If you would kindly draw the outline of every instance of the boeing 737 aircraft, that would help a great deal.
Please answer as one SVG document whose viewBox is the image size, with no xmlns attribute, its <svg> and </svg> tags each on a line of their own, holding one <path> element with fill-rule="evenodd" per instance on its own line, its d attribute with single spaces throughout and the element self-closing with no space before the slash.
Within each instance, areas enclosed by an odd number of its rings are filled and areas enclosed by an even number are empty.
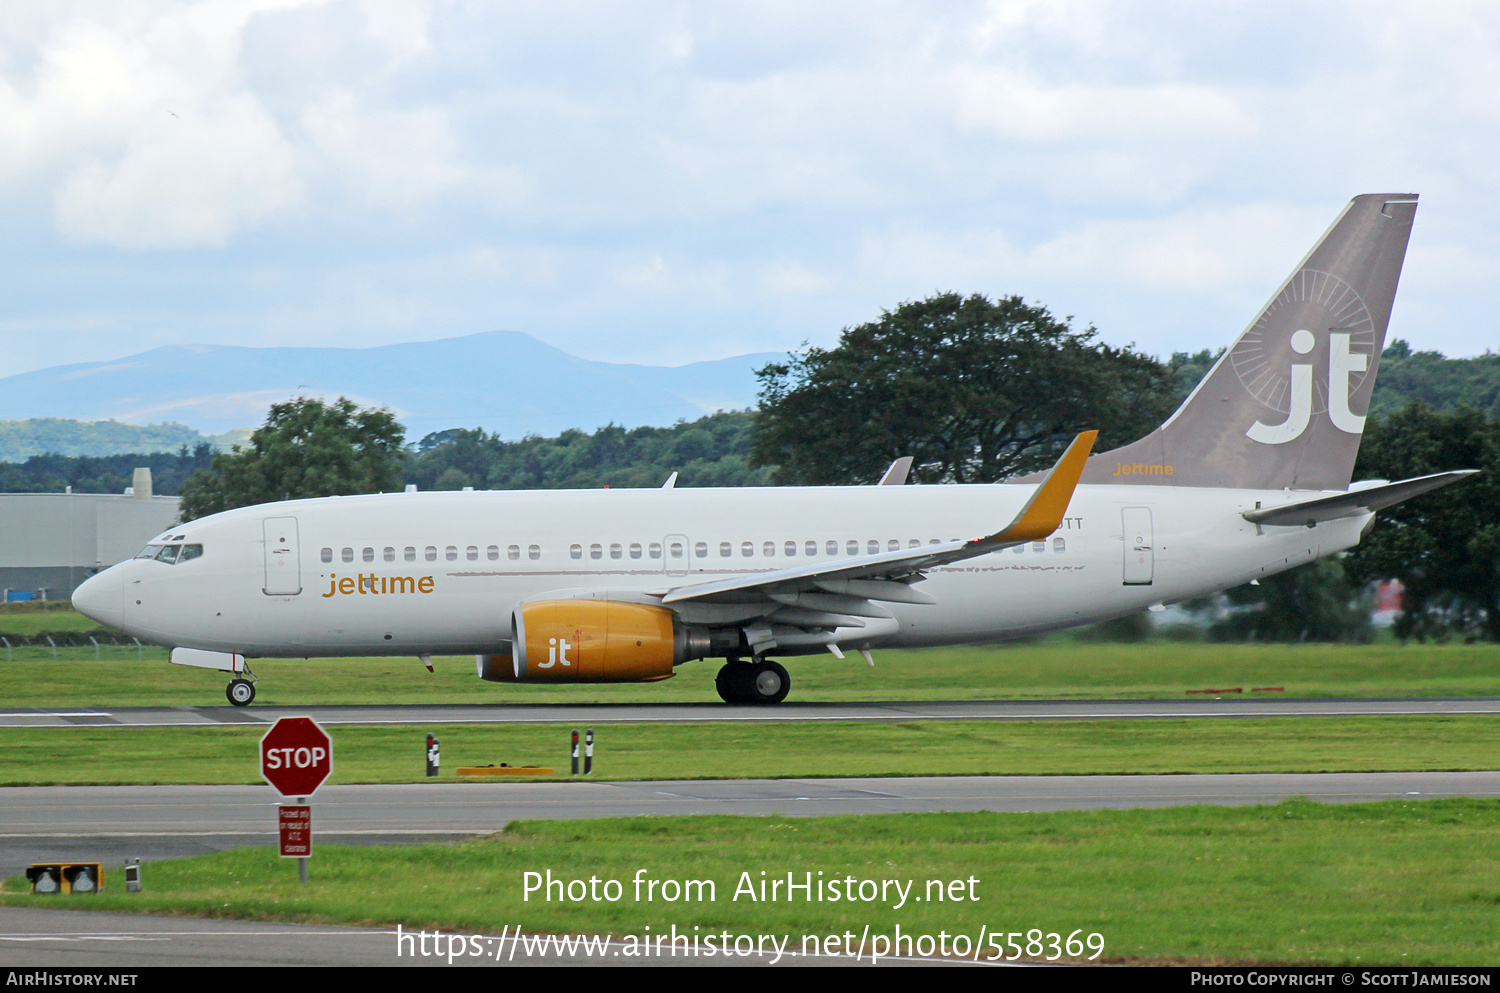
<svg viewBox="0 0 1500 993">
<path fill-rule="evenodd" d="M 479 678 L 500 682 L 602 682 L 663 680 L 694 659 L 723 659 L 716 686 L 725 702 L 777 703 L 791 686 L 781 657 L 993 640 L 1030 635 L 1113 618 L 1239 585 L 1357 545 L 1380 509 L 1464 477 L 1465 472 L 1350 484 L 1417 200 L 1414 195 L 1366 195 L 1355 198 L 1178 410 L 1147 438 L 1092 456 L 1093 432 L 1081 433 L 1050 472 L 1006 484 L 557 491 L 415 492 L 289 501 L 237 509 L 177 526 L 152 541 L 139 555 L 86 581 L 73 596 L 82 613 L 140 639 L 173 647 L 172 662 L 226 670 L 230 702 L 246 706 L 256 695 L 247 658 L 475 654 Z"/>
</svg>

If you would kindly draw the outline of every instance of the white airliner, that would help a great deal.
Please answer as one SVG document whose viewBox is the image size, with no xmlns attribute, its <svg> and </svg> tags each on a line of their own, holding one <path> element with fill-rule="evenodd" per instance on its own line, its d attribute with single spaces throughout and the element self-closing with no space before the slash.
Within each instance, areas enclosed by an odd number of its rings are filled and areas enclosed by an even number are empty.
<svg viewBox="0 0 1500 993">
<path fill-rule="evenodd" d="M 974 642 L 1035 634 L 1121 616 L 1231 587 L 1355 546 L 1380 509 L 1464 477 L 1459 471 L 1398 482 L 1349 484 L 1417 201 L 1413 195 L 1357 196 L 1172 417 L 1140 442 L 1090 457 L 1093 432 L 1081 433 L 1049 474 L 1006 484 L 560 491 L 416 492 L 289 501 L 243 508 L 175 526 L 132 559 L 91 578 L 74 593 L 76 608 L 97 621 L 174 649 L 171 661 L 229 671 L 229 701 L 246 706 L 256 693 L 246 658 L 475 654 L 480 678 L 501 682 L 653 681 L 696 659 L 723 658 L 716 685 L 725 702 L 775 703 L 787 696 L 790 676 L 772 657 Z"/>
</svg>

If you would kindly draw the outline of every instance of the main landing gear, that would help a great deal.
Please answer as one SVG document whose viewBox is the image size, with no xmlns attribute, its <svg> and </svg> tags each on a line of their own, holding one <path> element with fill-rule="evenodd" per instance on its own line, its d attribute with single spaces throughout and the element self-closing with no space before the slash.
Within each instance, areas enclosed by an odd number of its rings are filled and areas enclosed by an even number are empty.
<svg viewBox="0 0 1500 993">
<path fill-rule="evenodd" d="M 248 679 L 241 677 L 233 679 L 226 688 L 226 697 L 231 704 L 237 707 L 246 707 L 255 699 L 256 693 L 253 674 L 246 668 L 244 672 L 252 678 Z"/>
<path fill-rule="evenodd" d="M 720 670 L 716 677 L 716 689 L 725 703 L 776 704 L 784 700 L 790 690 L 790 678 L 785 668 L 773 660 L 764 659 L 752 662 L 731 659 Z"/>
</svg>

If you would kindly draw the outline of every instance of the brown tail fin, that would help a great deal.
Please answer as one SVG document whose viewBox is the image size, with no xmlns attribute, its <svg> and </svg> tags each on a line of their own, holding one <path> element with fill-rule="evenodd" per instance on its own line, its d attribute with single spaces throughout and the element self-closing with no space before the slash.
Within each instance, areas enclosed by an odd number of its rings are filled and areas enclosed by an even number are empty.
<svg viewBox="0 0 1500 993">
<path fill-rule="evenodd" d="M 1350 482 L 1416 206 L 1416 194 L 1370 194 L 1356 197 L 1243 333 L 1172 416 L 1146 438 L 1090 459 L 1081 482 L 1245 488 L 1343 490 Z"/>
</svg>

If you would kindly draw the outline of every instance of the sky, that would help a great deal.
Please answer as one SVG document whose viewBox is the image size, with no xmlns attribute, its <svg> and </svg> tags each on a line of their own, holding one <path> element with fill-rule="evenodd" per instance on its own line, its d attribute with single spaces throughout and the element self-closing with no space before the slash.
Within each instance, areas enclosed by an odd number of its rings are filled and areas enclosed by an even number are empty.
<svg viewBox="0 0 1500 993">
<path fill-rule="evenodd" d="M 669 365 L 836 342 L 840 330 L 937 291 L 1020 296 L 1098 330 L 1102 340 L 1159 355 L 1227 346 L 1355 193 L 1422 194 L 1390 335 L 1458 357 L 1497 348 L 1500 250 L 1500 4 L 1457 2 L 1092 2 L 1088 0 L 707 2 L 307 0 L 7 0 L 0 20 L 0 376 L 71 362 L 104 361 L 167 344 L 372 345 L 519 330 L 584 358 Z"/>
</svg>

